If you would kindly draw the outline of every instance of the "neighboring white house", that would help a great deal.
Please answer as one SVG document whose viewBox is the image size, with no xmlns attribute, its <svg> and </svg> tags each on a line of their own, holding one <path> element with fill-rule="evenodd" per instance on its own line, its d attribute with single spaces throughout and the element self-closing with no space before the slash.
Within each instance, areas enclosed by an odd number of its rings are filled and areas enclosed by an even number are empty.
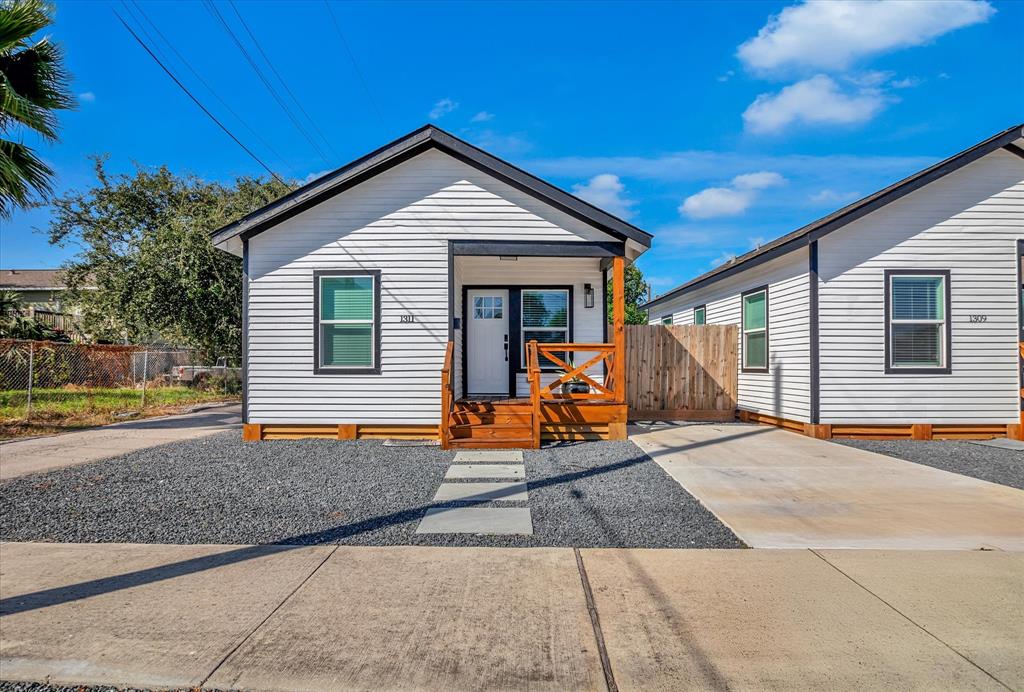
<svg viewBox="0 0 1024 692">
<path fill-rule="evenodd" d="M 1019 124 L 881 191 L 731 261 L 652 300 L 646 306 L 652 323 L 740 324 L 739 410 L 742 418 L 781 425 L 818 436 L 912 436 L 916 438 L 1007 435 L 1021 437 L 1021 265 L 1024 249 L 1024 132 Z"/>
<path fill-rule="evenodd" d="M 448 342 L 454 342 L 452 370 L 456 399 L 512 399 L 529 395 L 525 344 L 530 340 L 595 344 L 608 342 L 605 291 L 609 269 L 637 257 L 650 246 L 651 235 L 432 126 L 427 126 L 299 189 L 213 234 L 214 245 L 244 258 L 244 416 L 246 424 L 270 427 L 282 434 L 330 434 L 331 426 L 352 426 L 389 435 L 437 430 L 442 404 L 440 378 Z M 604 364 L 587 372 L 600 383 Z"/>
</svg>

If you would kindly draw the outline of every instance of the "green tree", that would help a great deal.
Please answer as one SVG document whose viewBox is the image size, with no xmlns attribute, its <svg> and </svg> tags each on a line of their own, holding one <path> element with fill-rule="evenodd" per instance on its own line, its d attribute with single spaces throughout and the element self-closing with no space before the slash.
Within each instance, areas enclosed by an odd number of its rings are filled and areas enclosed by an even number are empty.
<svg viewBox="0 0 1024 692">
<path fill-rule="evenodd" d="M 241 264 L 238 258 L 212 247 L 208 233 L 288 192 L 290 187 L 277 181 L 240 176 L 232 186 L 174 174 L 165 167 L 153 169 L 137 167 L 133 175 L 109 175 L 100 156 L 95 158 L 96 185 L 84 192 L 72 191 L 54 200 L 49 242 L 60 245 L 75 243 L 82 249 L 64 269 L 70 297 L 82 310 L 82 330 L 95 339 L 146 343 L 156 340 L 198 348 L 207 360 L 224 356 L 237 363 L 240 357 L 241 329 Z"/>
<path fill-rule="evenodd" d="M 648 290 L 648 285 L 644 280 L 641 270 L 633 264 L 626 266 L 624 276 L 625 309 L 625 324 L 648 324 L 647 312 L 639 307 L 647 302 Z M 609 322 L 613 317 L 613 291 L 611 279 L 609 280 L 606 291 L 607 299 L 608 316 Z"/>
<path fill-rule="evenodd" d="M 46 37 L 32 43 L 31 36 L 52 23 L 52 7 L 38 0 L 0 0 L 0 218 L 9 218 L 15 208 L 26 208 L 32 205 L 34 196 L 45 200 L 52 191 L 53 170 L 30 148 L 15 139 L 15 132 L 33 131 L 49 143 L 57 140 L 57 110 L 74 108 L 75 103 L 70 91 L 61 48 Z"/>
</svg>

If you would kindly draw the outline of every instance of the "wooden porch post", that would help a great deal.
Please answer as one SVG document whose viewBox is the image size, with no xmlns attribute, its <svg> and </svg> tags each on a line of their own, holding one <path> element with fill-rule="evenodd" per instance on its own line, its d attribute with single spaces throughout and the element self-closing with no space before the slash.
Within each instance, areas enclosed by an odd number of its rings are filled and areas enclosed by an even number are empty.
<svg viewBox="0 0 1024 692">
<path fill-rule="evenodd" d="M 625 344 L 625 302 L 624 283 L 625 261 L 623 256 L 615 256 L 612 264 L 613 274 L 612 278 L 613 292 L 613 343 L 615 348 L 614 359 L 614 368 L 615 400 L 620 403 L 624 403 L 626 399 Z"/>
</svg>

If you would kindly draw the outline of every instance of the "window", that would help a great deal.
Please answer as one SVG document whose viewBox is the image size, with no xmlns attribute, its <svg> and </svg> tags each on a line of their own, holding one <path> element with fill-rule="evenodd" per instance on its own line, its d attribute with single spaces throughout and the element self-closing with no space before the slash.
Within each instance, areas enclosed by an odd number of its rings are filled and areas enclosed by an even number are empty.
<svg viewBox="0 0 1024 692">
<path fill-rule="evenodd" d="M 762 372 L 768 372 L 768 322 L 767 311 L 768 305 L 767 286 L 742 293 L 742 367 L 743 371 Z"/>
<path fill-rule="evenodd" d="M 887 372 L 949 372 L 949 339 L 950 333 L 948 315 L 949 271 L 890 271 L 886 271 L 886 332 Z"/>
<path fill-rule="evenodd" d="M 661 319 L 661 324 L 664 325 L 672 325 L 673 323 L 673 316 L 671 315 L 667 315 Z"/>
<path fill-rule="evenodd" d="M 503 319 L 503 298 L 500 296 L 474 296 L 473 315 L 473 319 Z"/>
<path fill-rule="evenodd" d="M 526 367 L 526 343 L 534 339 L 539 343 L 569 343 L 569 291 L 564 289 L 524 289 L 521 293 L 521 350 L 523 367 Z M 542 368 L 553 368 L 557 366 L 542 355 L 538 361 Z M 564 352 L 554 354 L 564 361 L 567 356 Z"/>
<path fill-rule="evenodd" d="M 706 306 L 702 305 L 694 308 L 693 313 L 693 321 L 695 325 L 702 325 L 706 324 Z"/>
<path fill-rule="evenodd" d="M 380 272 L 362 272 L 318 271 L 313 273 L 316 289 L 316 372 L 380 373 L 379 352 L 380 330 L 379 318 Z"/>
</svg>

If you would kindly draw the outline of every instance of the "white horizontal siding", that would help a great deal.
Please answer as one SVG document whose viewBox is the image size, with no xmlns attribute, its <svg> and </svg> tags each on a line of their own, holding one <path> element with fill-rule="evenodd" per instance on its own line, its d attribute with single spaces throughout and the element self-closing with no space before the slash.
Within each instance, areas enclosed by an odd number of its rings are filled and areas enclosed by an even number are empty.
<svg viewBox="0 0 1024 692">
<path fill-rule="evenodd" d="M 668 301 L 651 310 L 650 323 L 657 324 L 668 314 L 672 315 L 674 324 L 693 324 L 693 307 L 706 305 L 706 324 L 741 324 L 741 293 L 768 284 L 769 351 L 769 371 L 765 373 L 743 373 L 741 366 L 738 380 L 739 408 L 750 411 L 802 421 L 810 421 L 809 301 L 808 252 L 802 249 Z"/>
<path fill-rule="evenodd" d="M 605 234 L 441 152 L 430 150 L 293 217 L 249 240 L 248 410 L 251 423 L 359 423 L 430 424 L 439 420 L 440 374 L 448 332 L 448 239 L 475 239 L 554 241 L 609 240 Z M 313 271 L 317 269 L 381 269 L 381 375 L 313 375 Z M 521 269 L 504 262 L 489 274 L 490 282 L 517 283 L 512 277 Z M 585 322 L 598 309 L 576 312 Z M 402 315 L 414 315 L 415 323 L 400 323 Z M 600 280 L 586 279 L 599 288 Z"/>
<path fill-rule="evenodd" d="M 569 285 L 573 286 L 573 340 L 577 343 L 600 343 L 604 341 L 602 290 L 603 274 L 600 269 L 600 260 L 596 258 L 559 258 L 521 257 L 516 262 L 502 261 L 495 257 L 464 256 L 456 258 L 456 315 L 462 315 L 462 286 L 511 285 L 516 286 Z M 463 333 L 460 329 L 455 336 L 458 381 L 457 392 L 463 392 L 461 366 Z M 529 386 L 524 372 L 516 375 L 516 396 L 529 396 Z M 595 290 L 594 308 L 585 308 L 584 287 L 588 282 Z M 574 363 L 582 364 L 597 353 L 580 353 L 573 355 Z M 598 366 L 586 372 L 597 381 L 602 382 L 603 370 Z M 554 379 L 556 375 L 543 374 L 542 385 Z"/>
<path fill-rule="evenodd" d="M 858 422 L 1011 423 L 1019 421 L 1016 240 L 1024 237 L 1024 160 L 1004 151 L 997 151 L 854 222 L 819 241 L 821 378 L 821 419 L 823 423 L 854 423 Z M 884 307 L 884 270 L 901 268 L 950 270 L 952 323 L 951 375 L 885 374 Z M 987 322 L 970 323 L 970 314 L 986 314 Z"/>
</svg>

